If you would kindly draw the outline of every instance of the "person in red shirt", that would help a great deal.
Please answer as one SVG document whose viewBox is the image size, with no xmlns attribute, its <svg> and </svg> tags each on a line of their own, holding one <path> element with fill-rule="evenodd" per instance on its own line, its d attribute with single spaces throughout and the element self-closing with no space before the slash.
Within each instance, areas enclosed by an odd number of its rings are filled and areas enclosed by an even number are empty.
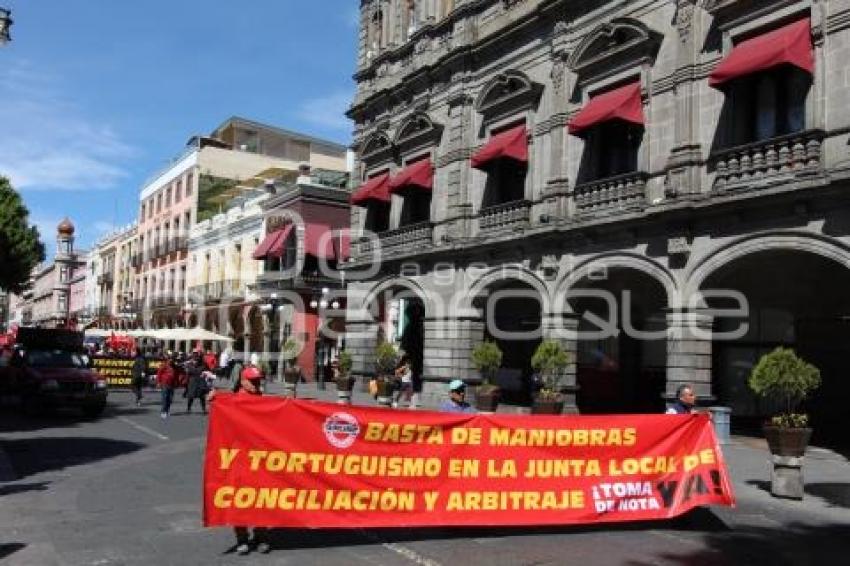
<svg viewBox="0 0 850 566">
<path fill-rule="evenodd" d="M 162 362 L 157 371 L 157 382 L 161 390 L 161 418 L 166 419 L 169 415 L 175 388 L 178 384 L 178 373 L 174 360 L 167 359 Z"/>
<path fill-rule="evenodd" d="M 212 350 L 208 350 L 203 359 L 204 364 L 207 370 L 211 371 L 215 371 L 217 367 L 218 363 L 217 357 Z"/>
<path fill-rule="evenodd" d="M 253 546 L 259 552 L 264 554 L 269 552 L 270 548 L 267 538 L 267 529 L 260 527 L 253 527 L 253 537 L 248 526 L 235 526 L 234 530 L 237 543 L 236 552 L 241 555 L 248 554 Z M 262 382 L 265 377 L 262 370 L 259 366 L 259 356 L 255 353 L 251 355 L 249 363 L 244 367 L 240 375 L 240 383 L 237 394 L 246 395 L 262 395 Z"/>
</svg>

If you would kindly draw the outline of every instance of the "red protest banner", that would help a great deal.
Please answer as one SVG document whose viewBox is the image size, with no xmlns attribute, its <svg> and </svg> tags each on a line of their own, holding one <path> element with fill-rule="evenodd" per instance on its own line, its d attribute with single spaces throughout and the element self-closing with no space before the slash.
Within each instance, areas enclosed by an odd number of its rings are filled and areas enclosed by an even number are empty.
<svg viewBox="0 0 850 566">
<path fill-rule="evenodd" d="M 205 460 L 204 495 L 204 524 L 303 527 L 366 527 L 461 525 L 525 525 L 568 524 L 669 518 L 706 504 L 734 505 L 734 498 L 723 458 L 707 415 L 637 415 L 555 416 L 475 415 L 348 406 L 284 398 L 223 394 L 216 397 L 210 419 Z"/>
</svg>

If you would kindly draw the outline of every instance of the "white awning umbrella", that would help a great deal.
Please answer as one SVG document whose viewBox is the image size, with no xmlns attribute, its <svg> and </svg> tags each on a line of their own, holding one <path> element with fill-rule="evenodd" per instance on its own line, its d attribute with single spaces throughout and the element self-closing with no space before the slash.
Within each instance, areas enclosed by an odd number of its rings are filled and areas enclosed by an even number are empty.
<svg viewBox="0 0 850 566">
<path fill-rule="evenodd" d="M 97 328 L 90 328 L 84 330 L 84 335 L 88 337 L 108 337 L 116 333 L 115 331 Z"/>
<path fill-rule="evenodd" d="M 158 332 L 154 330 L 136 329 L 126 331 L 126 335 L 136 338 L 155 338 L 155 333 Z"/>
<path fill-rule="evenodd" d="M 179 338 L 183 340 L 202 341 L 234 342 L 234 340 L 227 336 L 215 333 L 198 326 L 190 329 L 181 329 L 185 334 L 185 338 Z"/>
<path fill-rule="evenodd" d="M 153 331 L 149 331 L 146 335 L 159 340 L 176 341 L 206 341 L 233 342 L 232 338 L 209 331 L 200 327 L 192 328 L 181 328 L 161 329 Z"/>
</svg>

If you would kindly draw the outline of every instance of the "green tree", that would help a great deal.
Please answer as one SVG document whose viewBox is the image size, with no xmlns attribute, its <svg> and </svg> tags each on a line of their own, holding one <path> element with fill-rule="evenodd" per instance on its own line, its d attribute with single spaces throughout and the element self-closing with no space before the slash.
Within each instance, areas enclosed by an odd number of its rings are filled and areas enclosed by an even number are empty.
<svg viewBox="0 0 850 566">
<path fill-rule="evenodd" d="M 32 269 L 45 258 L 45 248 L 41 242 L 37 228 L 29 225 L 28 218 L 29 213 L 17 192 L 7 178 L 0 176 L 0 267 L 0 288 L 15 293 L 20 293 L 26 285 Z"/>
</svg>

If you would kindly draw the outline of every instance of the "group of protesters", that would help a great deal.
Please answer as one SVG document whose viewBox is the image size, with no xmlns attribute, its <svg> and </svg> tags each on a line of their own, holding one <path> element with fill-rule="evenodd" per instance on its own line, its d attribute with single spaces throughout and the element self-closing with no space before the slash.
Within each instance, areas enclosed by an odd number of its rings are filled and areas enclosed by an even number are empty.
<svg viewBox="0 0 850 566">
<path fill-rule="evenodd" d="M 227 349 L 218 356 L 213 352 L 198 349 L 188 355 L 180 352 L 167 352 L 152 357 L 160 360 L 156 373 L 155 381 L 160 390 L 161 408 L 161 418 L 167 419 L 170 414 L 175 392 L 182 388 L 183 392 L 182 396 L 186 401 L 186 412 L 190 414 L 197 399 L 202 414 L 206 414 L 207 397 L 214 388 L 214 383 L 218 378 L 239 381 L 243 365 L 230 356 Z M 132 370 L 132 388 L 135 395 L 137 407 L 141 405 L 144 388 L 149 385 L 148 368 L 148 360 L 140 349 L 135 355 Z"/>
</svg>

